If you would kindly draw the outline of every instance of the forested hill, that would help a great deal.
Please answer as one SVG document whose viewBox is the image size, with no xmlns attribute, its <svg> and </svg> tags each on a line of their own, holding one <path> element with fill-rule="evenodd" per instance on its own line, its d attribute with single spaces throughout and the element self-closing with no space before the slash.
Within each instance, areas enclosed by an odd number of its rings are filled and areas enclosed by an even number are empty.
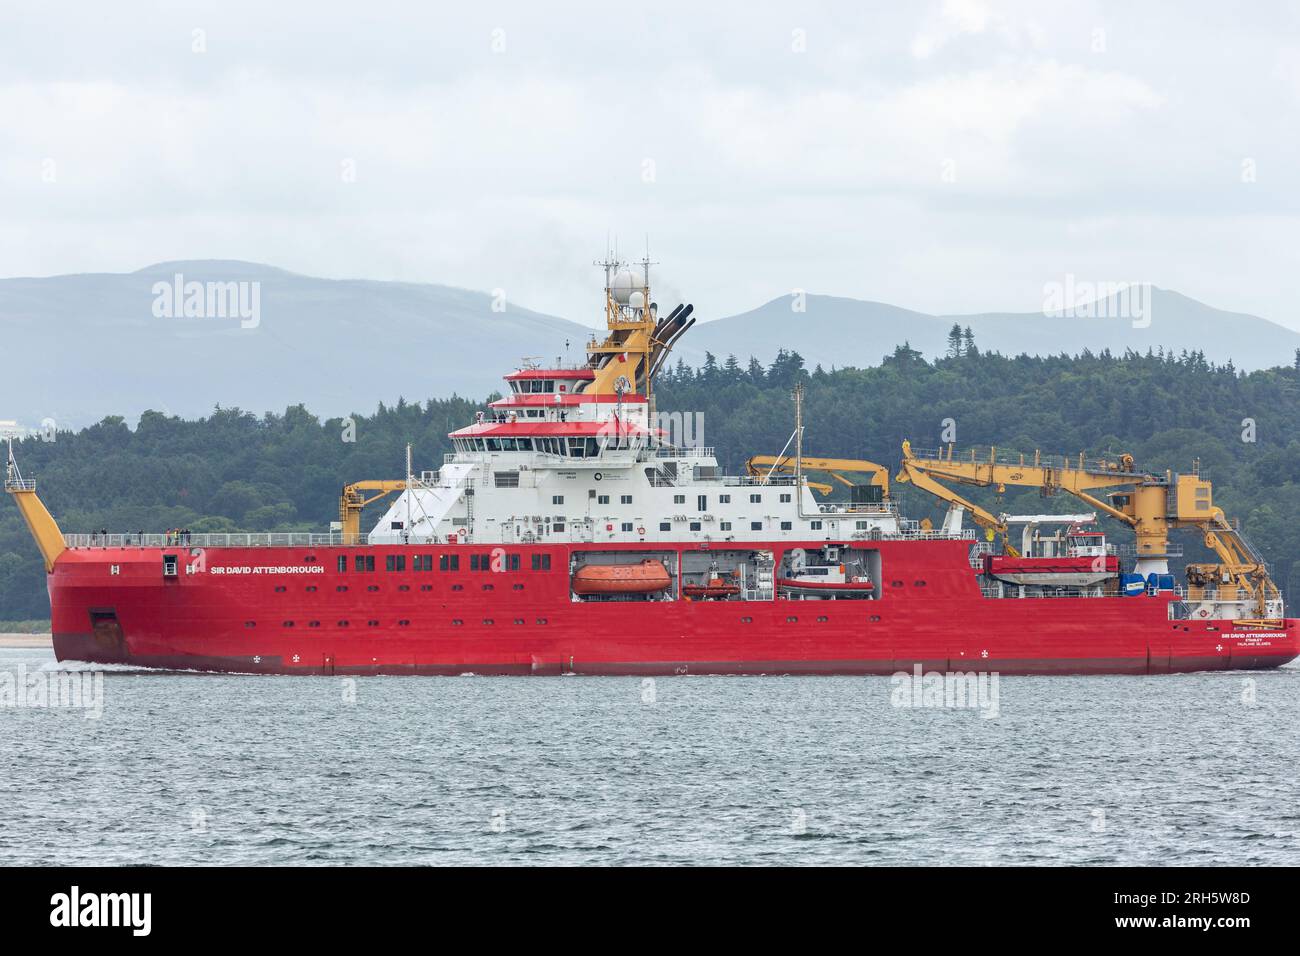
<svg viewBox="0 0 1300 956">
<path fill-rule="evenodd" d="M 957 335 L 947 357 L 929 363 L 904 344 L 875 368 L 809 371 L 796 353 L 781 353 L 770 366 L 710 356 L 700 369 L 678 364 L 657 380 L 658 410 L 701 411 L 704 440 L 733 471 L 752 453 L 779 453 L 793 429 L 792 386 L 805 382 L 805 453 L 868 458 L 895 467 L 904 437 L 921 447 L 939 445 L 945 419 L 952 419 L 958 445 L 997 445 L 1000 449 L 1095 454 L 1132 453 L 1147 470 L 1188 470 L 1194 457 L 1215 484 L 1216 500 L 1262 550 L 1293 601 L 1300 595 L 1300 355 L 1278 357 L 1285 365 L 1248 374 L 1209 363 L 1201 353 L 1008 357 L 982 351 Z M 402 475 L 405 442 L 413 443 L 417 470 L 437 468 L 448 448 L 446 433 L 469 422 L 482 404 L 455 397 L 387 407 L 352 420 L 320 420 L 300 406 L 267 417 L 225 408 L 195 422 L 148 412 L 133 431 L 115 417 L 77 432 L 59 432 L 53 442 L 29 437 L 16 447 L 19 462 L 65 530 L 311 530 L 324 530 L 337 516 L 338 489 L 347 481 Z M 15 506 L 0 506 L 0 621 L 39 618 L 49 614 L 41 564 Z M 1009 511 L 1082 510 L 1069 498 L 1044 504 L 1033 492 L 1019 492 L 1000 506 Z M 928 497 L 904 486 L 905 508 L 915 516 L 938 514 Z"/>
</svg>

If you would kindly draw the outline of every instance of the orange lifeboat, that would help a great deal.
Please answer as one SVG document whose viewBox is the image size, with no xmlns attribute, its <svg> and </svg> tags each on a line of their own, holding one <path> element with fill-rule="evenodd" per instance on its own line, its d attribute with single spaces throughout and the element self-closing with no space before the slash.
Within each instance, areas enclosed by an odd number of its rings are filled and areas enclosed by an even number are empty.
<svg viewBox="0 0 1300 956">
<path fill-rule="evenodd" d="M 653 559 L 647 559 L 633 564 L 613 564 L 609 565 L 589 564 L 578 569 L 573 575 L 572 588 L 577 595 L 648 594 L 661 592 L 671 588 L 671 577 L 661 561 Z"/>
<path fill-rule="evenodd" d="M 682 593 L 686 598 L 695 600 L 708 599 L 722 599 L 739 594 L 741 589 L 739 585 L 722 577 L 713 576 L 705 584 L 691 584 L 683 586 Z"/>
</svg>

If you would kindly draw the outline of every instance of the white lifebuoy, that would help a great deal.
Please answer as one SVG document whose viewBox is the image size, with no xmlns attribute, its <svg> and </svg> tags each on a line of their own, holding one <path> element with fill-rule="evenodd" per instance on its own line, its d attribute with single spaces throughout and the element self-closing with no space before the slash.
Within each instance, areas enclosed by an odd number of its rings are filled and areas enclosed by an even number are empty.
<svg viewBox="0 0 1300 956">
<path fill-rule="evenodd" d="M 637 531 L 638 535 L 643 536 L 646 534 L 646 528 L 643 526 L 638 526 Z"/>
<path fill-rule="evenodd" d="M 1209 616 L 1209 611 L 1206 609 L 1201 609 L 1198 613 L 1200 617 L 1204 618 Z"/>
</svg>

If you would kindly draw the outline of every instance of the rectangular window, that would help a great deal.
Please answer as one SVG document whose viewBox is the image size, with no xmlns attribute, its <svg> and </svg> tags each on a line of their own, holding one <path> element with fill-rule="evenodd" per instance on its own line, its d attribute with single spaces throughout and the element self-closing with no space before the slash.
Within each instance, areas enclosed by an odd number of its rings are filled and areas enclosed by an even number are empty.
<svg viewBox="0 0 1300 956">
<path fill-rule="evenodd" d="M 340 555 L 337 560 L 338 572 L 341 573 L 346 573 L 348 564 L 346 555 Z"/>
<path fill-rule="evenodd" d="M 707 511 L 707 495 L 697 495 L 697 509 L 701 512 Z"/>
<path fill-rule="evenodd" d="M 812 530 L 822 530 L 823 526 L 823 522 L 820 520 L 813 520 L 809 523 Z"/>
<path fill-rule="evenodd" d="M 671 531 L 671 523 L 666 521 L 659 523 L 659 531 Z"/>
<path fill-rule="evenodd" d="M 728 504 L 731 502 L 731 498 L 730 494 L 723 494 L 719 496 L 719 502 L 722 504 Z"/>
<path fill-rule="evenodd" d="M 598 504 L 610 504 L 610 495 L 598 495 L 597 498 Z"/>
<path fill-rule="evenodd" d="M 752 531 L 762 531 L 762 521 L 753 521 L 750 525 Z"/>
<path fill-rule="evenodd" d="M 761 503 L 762 498 L 760 494 L 750 494 L 749 499 L 751 503 Z"/>
<path fill-rule="evenodd" d="M 390 555 L 386 555 L 386 570 L 390 572 L 397 571 L 405 571 L 406 560 L 404 555 Z"/>
<path fill-rule="evenodd" d="M 787 493 L 781 493 L 779 499 L 781 503 L 789 503 L 792 501 L 791 494 Z"/>
<path fill-rule="evenodd" d="M 554 495 L 552 498 L 552 505 L 560 505 L 564 504 L 564 497 L 561 495 Z"/>
<path fill-rule="evenodd" d="M 625 505 L 629 505 L 633 503 L 633 499 L 631 495 L 621 495 L 620 498 L 620 503 Z"/>
<path fill-rule="evenodd" d="M 480 570 L 479 565 L 479 555 L 474 553 L 471 557 L 470 570 L 472 571 L 476 571 Z"/>
<path fill-rule="evenodd" d="M 701 531 L 701 523 L 697 521 L 689 522 L 689 530 L 694 531 Z"/>
<path fill-rule="evenodd" d="M 365 556 L 357 554 L 354 559 L 355 572 L 364 572 L 365 568 Z"/>
<path fill-rule="evenodd" d="M 511 554 L 509 557 L 509 570 L 514 571 L 518 571 L 520 568 L 520 555 L 516 554 Z"/>
<path fill-rule="evenodd" d="M 633 531 L 633 523 L 629 522 L 625 522 L 621 524 L 621 530 L 624 532 L 629 532 Z"/>
<path fill-rule="evenodd" d="M 732 522 L 728 521 L 721 521 L 720 524 L 720 530 L 725 531 L 732 531 Z"/>
<path fill-rule="evenodd" d="M 561 533 L 565 531 L 565 524 L 562 522 L 556 522 L 552 524 L 552 533 Z"/>
<path fill-rule="evenodd" d="M 673 502 L 675 504 L 685 504 L 685 495 L 674 495 Z"/>
<path fill-rule="evenodd" d="M 782 521 L 780 524 L 780 529 L 784 531 L 792 530 L 792 521 Z"/>
</svg>

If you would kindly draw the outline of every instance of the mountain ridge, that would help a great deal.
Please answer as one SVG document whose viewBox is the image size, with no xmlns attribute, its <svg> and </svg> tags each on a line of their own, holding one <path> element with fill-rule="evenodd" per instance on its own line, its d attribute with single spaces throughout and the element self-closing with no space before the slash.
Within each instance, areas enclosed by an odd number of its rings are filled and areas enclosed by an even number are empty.
<svg viewBox="0 0 1300 956">
<path fill-rule="evenodd" d="M 580 357 L 593 328 L 457 286 L 360 278 L 323 279 L 262 263 L 233 259 L 159 261 L 128 273 L 94 272 L 0 279 L 0 317 L 9 347 L 0 363 L 0 417 L 33 426 L 50 418 L 60 427 L 84 426 L 110 414 L 134 418 L 147 409 L 194 418 L 220 405 L 261 412 L 303 403 L 328 416 L 346 415 L 398 401 L 457 395 L 479 398 L 502 388 L 501 377 L 523 355 Z M 677 345 L 675 360 L 703 366 L 706 354 L 771 363 L 780 349 L 799 352 L 809 367 L 873 367 L 905 341 L 930 359 L 946 353 L 951 326 L 971 327 L 977 347 L 1013 355 L 1185 348 L 1244 370 L 1291 363 L 1300 334 L 1256 316 L 1219 310 L 1177 292 L 1152 288 L 1149 329 L 1118 319 L 1063 319 L 1036 313 L 977 313 L 934 315 L 882 302 L 829 294 L 808 294 L 797 312 L 790 296 L 779 296 L 745 313 L 702 321 Z M 182 301 L 159 306 L 154 288 L 179 273 L 187 283 L 258 283 L 257 318 L 186 316 Z"/>
</svg>

